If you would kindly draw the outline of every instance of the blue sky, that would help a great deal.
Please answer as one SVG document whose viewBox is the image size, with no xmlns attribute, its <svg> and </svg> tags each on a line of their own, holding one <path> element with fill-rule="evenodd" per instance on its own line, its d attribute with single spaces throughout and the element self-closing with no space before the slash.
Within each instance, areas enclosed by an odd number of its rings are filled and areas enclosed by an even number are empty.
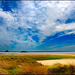
<svg viewBox="0 0 75 75">
<path fill-rule="evenodd" d="M 75 1 L 0 1 L 0 51 L 3 51 L 7 49 L 10 51 L 19 51 L 24 50 L 28 51 L 32 50 L 37 51 L 35 50 L 42 51 L 75 51 Z"/>
</svg>

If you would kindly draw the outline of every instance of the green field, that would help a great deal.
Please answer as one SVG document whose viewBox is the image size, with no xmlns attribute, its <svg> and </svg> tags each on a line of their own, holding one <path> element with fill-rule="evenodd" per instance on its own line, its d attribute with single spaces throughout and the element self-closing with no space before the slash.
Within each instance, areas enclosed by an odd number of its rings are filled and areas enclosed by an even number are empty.
<svg viewBox="0 0 75 75">
<path fill-rule="evenodd" d="M 36 60 L 50 60 L 63 59 L 75 59 L 75 56 L 71 56 L 59 55 L 30 55 L 18 56 L 6 55 L 1 55 L 1 57 L 3 57 L 8 58 L 6 57 L 11 58 L 20 58 L 18 59 L 23 58 L 24 58 Z"/>
<path fill-rule="evenodd" d="M 71 59 L 69 58 L 74 59 L 75 59 L 75 56 L 70 56 L 58 55 L 34 55 L 30 56 L 27 56 L 23 57 L 25 56 L 19 57 L 17 58 L 29 58 L 35 60 L 50 60 L 63 59 Z"/>
</svg>

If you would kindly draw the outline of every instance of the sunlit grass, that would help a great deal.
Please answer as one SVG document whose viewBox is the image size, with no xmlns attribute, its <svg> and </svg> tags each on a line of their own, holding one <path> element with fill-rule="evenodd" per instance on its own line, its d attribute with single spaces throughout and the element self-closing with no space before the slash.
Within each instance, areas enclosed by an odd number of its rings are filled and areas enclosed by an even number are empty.
<svg viewBox="0 0 75 75">
<path fill-rule="evenodd" d="M 68 64 L 63 65 L 58 63 L 52 66 L 49 66 L 48 68 L 48 72 L 49 74 L 54 73 L 55 73 L 58 74 L 56 73 L 63 74 L 70 74 L 68 75 L 73 74 L 75 74 L 75 65 L 66 65 Z"/>
<path fill-rule="evenodd" d="M 71 58 L 75 58 L 75 56 L 70 56 L 56 55 L 30 55 L 18 56 L 4 55 L 0 55 L 0 74 L 9 74 L 13 75 L 18 74 L 23 75 L 21 74 L 28 75 L 26 74 L 31 75 L 39 75 L 37 74 L 41 75 L 39 74 L 48 75 L 52 75 L 54 73 L 58 73 L 62 75 L 63 74 L 70 74 L 75 73 L 75 65 L 66 65 L 56 64 L 52 66 L 45 66 L 37 62 L 37 60 L 45 60 L 58 59 Z"/>
<path fill-rule="evenodd" d="M 13 57 L 16 59 L 24 58 L 36 60 L 52 60 L 55 59 L 53 60 L 58 59 L 66 59 L 70 58 L 68 59 L 72 58 L 75 59 L 75 56 L 71 56 L 59 55 L 22 55 L 24 56 L 15 55 L 17 56 L 13 55 L 15 56 L 9 55 L 0 55 L 2 57 L 1 59 L 0 57 L 1 61 L 3 57 L 4 60 L 5 58 L 5 61 L 7 56 L 10 60 L 10 58 L 13 59 Z"/>
<path fill-rule="evenodd" d="M 25 58 L 28 58 L 36 60 L 50 60 L 63 59 L 67 59 L 70 58 L 68 59 L 72 58 L 75 59 L 75 56 L 70 56 L 58 55 L 34 55 L 32 56 L 25 56 Z"/>
</svg>

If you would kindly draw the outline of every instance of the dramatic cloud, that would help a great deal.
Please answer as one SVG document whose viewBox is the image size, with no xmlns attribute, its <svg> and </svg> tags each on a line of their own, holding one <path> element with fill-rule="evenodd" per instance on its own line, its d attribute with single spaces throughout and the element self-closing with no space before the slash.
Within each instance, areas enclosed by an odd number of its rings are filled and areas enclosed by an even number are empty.
<svg viewBox="0 0 75 75">
<path fill-rule="evenodd" d="M 48 40 L 51 40 L 54 41 L 56 38 L 60 39 L 59 38 L 64 36 L 64 37 L 68 35 L 73 34 L 72 36 L 74 36 L 75 35 L 75 2 L 74 1 L 0 1 L 0 50 L 10 49 L 12 51 L 12 50 L 31 50 L 32 49 L 36 50 L 36 49 L 42 49 L 42 47 L 46 49 L 47 48 L 48 49 L 49 49 L 48 46 L 50 47 L 51 46 L 54 48 L 54 47 L 56 44 L 59 44 L 59 42 L 58 42 L 55 44 L 55 43 L 51 45 L 51 41 Z M 50 44 L 48 46 L 46 46 L 46 48 L 45 48 L 45 46 L 43 46 L 44 43 L 46 45 L 47 43 L 49 41 Z M 69 44 L 69 45 L 72 45 L 72 44 Z M 72 41 L 75 40 L 73 39 Z M 58 36 L 56 36 L 58 34 Z M 64 42 L 65 40 L 63 40 Z M 72 43 L 75 44 L 75 43 Z M 14 5 L 14 4 L 16 4 Z M 62 38 L 61 39 L 62 40 Z M 61 44 L 62 45 L 62 43 Z M 49 37 L 50 37 L 50 38 Z M 51 38 L 52 37 L 52 38 Z M 48 38 L 49 38 L 49 39 Z M 46 40 L 47 39 L 47 40 Z M 65 44 L 65 43 L 64 43 Z M 64 45 L 63 45 L 64 46 Z"/>
</svg>

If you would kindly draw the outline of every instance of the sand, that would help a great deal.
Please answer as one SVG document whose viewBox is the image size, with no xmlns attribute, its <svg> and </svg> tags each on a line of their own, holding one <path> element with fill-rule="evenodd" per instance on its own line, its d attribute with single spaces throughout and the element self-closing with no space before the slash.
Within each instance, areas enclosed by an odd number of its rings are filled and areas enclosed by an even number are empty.
<svg viewBox="0 0 75 75">
<path fill-rule="evenodd" d="M 75 59 L 61 59 L 57 60 L 48 60 L 36 61 L 46 66 L 51 66 L 58 63 L 65 65 L 65 64 L 70 65 L 75 65 Z"/>
<path fill-rule="evenodd" d="M 22 56 L 27 55 L 62 55 L 71 56 L 75 56 L 75 52 L 73 53 L 25 53 L 13 52 L 0 52 L 0 55 L 18 55 Z"/>
</svg>

